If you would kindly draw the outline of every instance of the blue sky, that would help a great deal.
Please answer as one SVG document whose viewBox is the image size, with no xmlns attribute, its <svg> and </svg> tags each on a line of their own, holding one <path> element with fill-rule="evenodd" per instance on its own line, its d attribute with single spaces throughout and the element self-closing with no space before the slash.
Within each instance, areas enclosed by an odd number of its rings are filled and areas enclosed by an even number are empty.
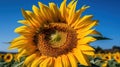
<svg viewBox="0 0 120 67">
<path fill-rule="evenodd" d="M 108 37 L 112 39 L 112 40 L 97 41 L 93 43 L 90 44 L 93 46 L 99 46 L 105 49 L 106 48 L 110 48 L 114 45 L 118 45 L 119 47 L 120 43 L 120 15 L 119 11 L 120 13 L 120 7 L 119 9 L 120 4 L 120 0 L 78 0 L 78 2 L 77 9 L 81 7 L 83 5 L 88 5 L 91 7 L 83 13 L 83 15 L 88 14 L 92 14 L 94 15 L 94 19 L 98 19 L 99 21 L 99 25 L 94 28 L 96 29 L 100 32 L 106 37 Z M 62 1 L 63 0 L 28 0 L 30 1 L 26 0 L 0 0 L 0 51 L 8 51 L 7 49 L 9 45 L 10 44 L 8 44 L 4 42 L 9 42 L 13 39 L 19 35 L 15 33 L 14 34 L 14 29 L 18 27 L 18 26 L 22 26 L 16 21 L 23 19 L 22 13 L 21 12 L 21 8 L 24 8 L 26 10 L 32 10 L 32 5 L 38 5 L 38 1 L 45 3 L 43 4 L 48 4 L 48 2 L 54 2 L 59 6 Z M 12 50 L 15 51 L 17 50 Z"/>
</svg>

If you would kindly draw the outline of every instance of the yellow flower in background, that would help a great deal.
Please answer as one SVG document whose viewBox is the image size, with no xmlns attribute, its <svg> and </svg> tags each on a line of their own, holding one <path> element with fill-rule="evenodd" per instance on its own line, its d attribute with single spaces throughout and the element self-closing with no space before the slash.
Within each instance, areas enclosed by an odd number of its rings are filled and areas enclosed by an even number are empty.
<svg viewBox="0 0 120 67">
<path fill-rule="evenodd" d="M 111 60 L 112 58 L 112 54 L 110 53 L 105 54 L 102 58 L 102 59 L 108 61 L 106 60 Z"/>
<path fill-rule="evenodd" d="M 92 20 L 93 15 L 86 15 L 82 17 L 80 17 L 81 15 L 89 6 L 83 6 L 81 9 L 77 10 L 76 11 L 76 7 L 77 1 L 72 0 L 67 6 L 66 4 L 66 0 L 64 0 L 61 4 L 59 9 L 56 4 L 52 2 L 48 4 L 50 5 L 49 6 L 45 5 L 40 2 L 38 2 L 39 8 L 34 5 L 33 6 L 32 8 L 33 12 L 31 11 L 26 11 L 22 9 L 22 12 L 25 19 L 18 21 L 23 24 L 25 25 L 15 29 L 15 32 L 20 34 L 22 36 L 20 36 L 12 41 L 10 47 L 9 47 L 10 49 L 17 48 L 19 53 L 18 56 L 21 57 L 27 55 L 27 57 L 24 62 L 24 66 L 31 67 L 38 67 L 36 66 L 45 67 L 77 67 L 77 64 L 78 62 L 83 65 L 89 66 L 90 64 L 88 58 L 87 60 L 87 55 L 94 55 L 94 49 L 88 44 L 91 42 L 95 41 L 96 39 L 91 36 L 89 36 L 87 35 L 94 34 L 98 34 L 100 33 L 95 30 L 91 28 L 97 25 L 97 20 Z"/>
<path fill-rule="evenodd" d="M 13 59 L 13 55 L 9 53 L 8 54 L 4 54 L 4 58 L 3 56 L 5 62 L 11 62 Z"/>
<path fill-rule="evenodd" d="M 114 59 L 119 63 L 120 63 L 120 53 L 118 52 L 116 52 L 113 56 Z"/>
</svg>

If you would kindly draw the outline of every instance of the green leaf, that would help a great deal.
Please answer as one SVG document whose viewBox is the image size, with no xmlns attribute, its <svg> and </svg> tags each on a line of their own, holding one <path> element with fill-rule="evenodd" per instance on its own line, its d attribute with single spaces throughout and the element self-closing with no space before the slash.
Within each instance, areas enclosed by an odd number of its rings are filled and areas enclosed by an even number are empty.
<svg viewBox="0 0 120 67">
<path fill-rule="evenodd" d="M 91 36 L 97 39 L 98 40 L 113 40 L 110 38 L 99 35 L 95 34 L 97 35 L 93 34 L 91 34 L 87 36 Z"/>
<path fill-rule="evenodd" d="M 24 62 L 23 60 L 22 62 L 16 63 L 11 66 L 12 67 L 22 67 L 22 65 Z"/>
</svg>

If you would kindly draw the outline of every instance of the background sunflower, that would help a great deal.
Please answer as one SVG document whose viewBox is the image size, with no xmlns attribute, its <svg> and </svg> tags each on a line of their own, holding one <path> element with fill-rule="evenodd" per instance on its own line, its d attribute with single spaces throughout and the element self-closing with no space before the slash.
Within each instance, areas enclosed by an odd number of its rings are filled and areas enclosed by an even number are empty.
<svg viewBox="0 0 120 67">
<path fill-rule="evenodd" d="M 12 61 L 13 59 L 13 55 L 9 53 L 8 53 L 3 56 L 5 57 L 3 57 L 5 62 L 7 62 L 7 63 Z"/>
</svg>

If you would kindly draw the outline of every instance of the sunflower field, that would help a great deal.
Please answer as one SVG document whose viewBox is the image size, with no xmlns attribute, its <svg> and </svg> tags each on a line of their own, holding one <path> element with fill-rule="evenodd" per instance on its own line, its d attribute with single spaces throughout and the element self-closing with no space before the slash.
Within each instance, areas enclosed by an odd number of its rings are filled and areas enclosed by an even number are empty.
<svg viewBox="0 0 120 67">
<path fill-rule="evenodd" d="M 23 25 L 21 26 L 16 28 L 14 32 L 19 34 L 19 36 L 15 38 L 10 42 L 10 46 L 7 48 L 10 50 L 16 49 L 18 50 L 17 53 L 13 53 L 1 52 L 0 55 L 0 67 L 120 67 L 120 51 L 119 49 L 113 52 L 112 51 L 102 50 L 103 49 L 99 50 L 98 49 L 91 46 L 90 43 L 99 40 L 105 40 L 110 39 L 105 37 L 100 33 L 97 30 L 93 28 L 98 25 L 98 20 L 94 19 L 93 20 L 93 15 L 86 15 L 82 16 L 82 13 L 90 7 L 85 5 L 80 8 L 77 11 L 76 7 L 78 0 L 72 0 L 68 3 L 67 4 L 67 0 L 63 0 L 58 8 L 58 5 L 52 2 L 49 3 L 49 5 L 46 5 L 41 2 L 38 2 L 38 6 L 34 5 L 32 7 L 32 11 L 28 10 L 21 9 L 22 13 L 24 19 L 17 21 Z"/>
</svg>

